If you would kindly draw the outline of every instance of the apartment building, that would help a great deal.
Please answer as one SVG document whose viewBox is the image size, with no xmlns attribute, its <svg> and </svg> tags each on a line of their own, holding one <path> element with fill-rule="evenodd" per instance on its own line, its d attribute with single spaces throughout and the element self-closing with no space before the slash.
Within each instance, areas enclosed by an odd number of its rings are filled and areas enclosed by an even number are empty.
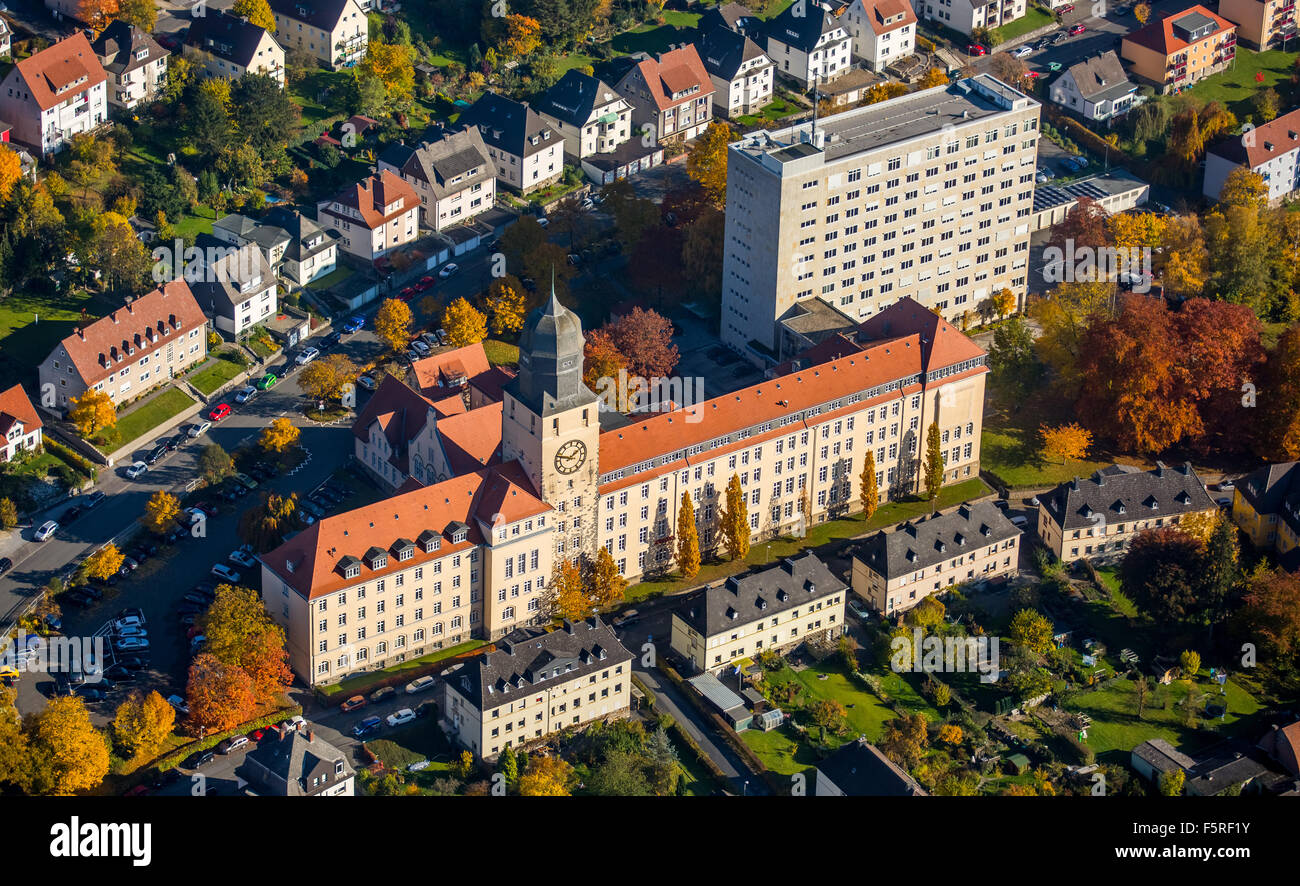
<svg viewBox="0 0 1300 886">
<path fill-rule="evenodd" d="M 1283 567 L 1293 571 L 1300 566 L 1300 462 L 1267 465 L 1250 473 L 1236 482 L 1231 511 L 1232 520 L 1250 539 L 1256 549 L 1275 553 Z"/>
<path fill-rule="evenodd" d="M 134 108 L 155 97 L 166 82 L 168 52 L 147 32 L 137 26 L 121 20 L 111 23 L 91 45 L 108 76 L 107 100 L 115 107 L 127 109 Z"/>
<path fill-rule="evenodd" d="M 916 0 L 917 13 L 927 19 L 932 20 L 970 37 L 976 29 L 991 29 L 1003 26 L 1023 17 L 1027 10 L 1026 0 Z"/>
<path fill-rule="evenodd" d="M 488 149 L 477 126 L 450 133 L 440 129 L 429 132 L 417 145 L 409 146 L 402 142 L 393 143 L 378 156 L 378 170 L 394 172 L 413 186 L 420 199 L 425 227 L 436 231 L 467 222 L 493 207 L 496 196 L 496 180 Z"/>
<path fill-rule="evenodd" d="M 1150 22 L 1122 39 L 1121 56 L 1129 65 L 1130 73 L 1162 94 L 1178 93 L 1207 77 L 1227 69 L 1235 57 L 1236 25 L 1203 6 L 1197 5 Z"/>
<path fill-rule="evenodd" d="M 1171 468 L 1157 461 L 1157 467 L 1150 471 L 1117 464 L 1097 471 L 1088 479 L 1074 479 L 1041 496 L 1037 526 L 1039 538 L 1056 556 L 1067 563 L 1082 559 L 1101 559 L 1121 556 L 1134 536 L 1143 531 L 1162 528 L 1176 528 L 1188 515 L 1213 513 L 1217 507 L 1190 464 Z"/>
<path fill-rule="evenodd" d="M 392 171 L 386 169 L 347 188 L 328 200 L 320 202 L 317 207 L 317 220 L 322 227 L 335 230 L 340 236 L 338 244 L 344 251 L 367 261 L 373 261 L 395 249 L 415 241 L 418 237 L 420 198 L 411 184 Z"/>
<path fill-rule="evenodd" d="M 1220 15 L 1237 26 L 1238 38 L 1252 50 L 1261 51 L 1267 48 L 1292 48 L 1289 43 L 1297 36 L 1295 14 L 1296 0 L 1221 0 L 1217 10 Z"/>
<path fill-rule="evenodd" d="M 489 91 L 459 116 L 457 125 L 463 127 L 477 126 L 488 153 L 497 181 L 526 195 L 559 180 L 563 176 L 564 156 L 563 139 L 545 120 L 525 102 L 519 102 Z"/>
<path fill-rule="evenodd" d="M 717 671 L 733 666 L 736 661 L 770 650 L 783 651 L 808 641 L 832 642 L 844 632 L 848 588 L 815 554 L 790 557 L 772 567 L 729 577 L 723 585 L 702 587 L 680 599 L 673 607 L 670 640 L 672 650 L 692 663 L 696 671 Z"/>
<path fill-rule="evenodd" d="M 248 752 L 237 770 L 237 775 L 249 783 L 258 796 L 355 796 L 355 771 L 344 753 L 310 730 L 277 729 L 270 732 L 254 749 Z"/>
<path fill-rule="evenodd" d="M 686 44 L 679 48 L 638 61 L 621 79 L 615 88 L 633 105 L 632 121 L 652 143 L 662 145 L 693 139 L 702 133 L 712 121 L 714 85 L 694 45 Z"/>
<path fill-rule="evenodd" d="M 0 118 L 12 125 L 11 140 L 36 150 L 37 154 L 49 154 L 63 149 L 74 135 L 91 131 L 108 121 L 107 75 L 84 33 L 78 32 L 14 64 L 0 83 Z"/>
<path fill-rule="evenodd" d="M 774 82 L 774 64 L 759 45 L 748 37 L 726 28 L 718 27 L 705 33 L 694 45 L 714 86 L 714 114 L 732 119 L 744 115 L 757 113 L 772 101 Z"/>
<path fill-rule="evenodd" d="M 852 55 L 862 59 L 870 70 L 879 72 L 898 60 L 914 54 L 917 29 L 917 16 L 908 0 L 854 0 L 842 18 L 852 38 Z"/>
<path fill-rule="evenodd" d="M 721 328 L 722 340 L 755 363 L 779 362 L 779 323 L 798 302 L 818 298 L 852 318 L 866 319 L 902 297 L 910 297 L 952 321 L 1005 287 L 1023 301 L 1026 285 L 1040 106 L 1036 101 L 985 73 L 974 77 L 780 130 L 754 132 L 729 147 Z"/>
<path fill-rule="evenodd" d="M 1138 86 L 1129 80 L 1117 55 L 1112 49 L 1071 66 L 1050 85 L 1050 96 L 1052 101 L 1088 120 L 1104 121 L 1124 114 L 1138 103 Z"/>
<path fill-rule="evenodd" d="M 41 391 L 53 392 L 53 407 L 66 412 L 70 401 L 92 388 L 106 393 L 116 406 L 130 401 L 207 359 L 206 331 L 207 319 L 185 280 L 179 278 L 132 300 L 95 322 L 82 326 L 60 342 L 41 364 L 38 370 Z"/>
<path fill-rule="evenodd" d="M 0 17 L 0 58 L 11 58 L 12 54 L 12 31 L 8 24 L 9 23 Z"/>
<path fill-rule="evenodd" d="M 477 756 L 490 761 L 507 748 L 521 748 L 536 743 L 561 730 L 579 728 L 596 721 L 626 716 L 630 709 L 632 655 L 598 616 L 580 622 L 567 621 L 557 630 L 520 629 L 497 641 L 495 650 L 459 668 L 445 679 L 441 724 L 454 740 Z"/>
<path fill-rule="evenodd" d="M 193 19 L 186 34 L 184 48 L 185 54 L 197 63 L 204 78 L 236 79 L 247 73 L 263 74 L 271 77 L 283 87 L 285 80 L 285 51 L 266 30 L 227 13 L 208 10 L 208 14 Z"/>
<path fill-rule="evenodd" d="M 854 592 L 880 614 L 891 617 L 910 609 L 930 595 L 945 593 L 958 585 L 1018 575 L 1019 540 L 1022 533 L 992 501 L 965 503 L 951 511 L 907 522 L 891 530 L 881 530 L 856 546 L 852 554 L 851 581 Z"/>
<path fill-rule="evenodd" d="M 807 0 L 789 6 L 765 25 L 746 22 L 746 32 L 757 40 L 761 37 L 765 42 L 760 43 L 776 66 L 777 73 L 795 82 L 802 89 L 811 89 L 819 83 L 827 83 L 849 71 L 853 42 L 842 18 L 848 5 L 823 3 L 818 0 Z"/>
<path fill-rule="evenodd" d="M 1267 188 L 1267 198 L 1270 206 L 1279 206 L 1300 192 L 1300 110 L 1293 110 L 1240 135 L 1232 135 L 1207 148 L 1203 178 L 1203 192 L 1206 197 L 1217 200 L 1229 175 L 1238 168 L 1245 167 L 1261 176 Z"/>
<path fill-rule="evenodd" d="M 572 68 L 552 87 L 543 93 L 536 101 L 537 111 L 563 137 L 565 158 L 574 163 L 593 155 L 613 153 L 632 137 L 632 107 L 624 97 L 600 79 Z"/>
<path fill-rule="evenodd" d="M 0 463 L 7 463 L 22 452 L 40 450 L 43 437 L 43 423 L 21 384 L 16 384 L 0 394 Z"/>
<path fill-rule="evenodd" d="M 299 211 L 285 207 L 276 207 L 268 212 L 262 220 L 263 226 L 277 229 L 287 235 L 288 241 L 281 252 L 279 264 L 272 267 L 292 285 L 303 286 L 334 271 L 337 265 L 337 241 L 335 235 L 322 229 L 320 225 Z"/>
<path fill-rule="evenodd" d="M 194 297 L 212 320 L 214 328 L 231 340 L 237 340 L 255 326 L 273 320 L 278 310 L 276 277 L 271 265 L 257 244 L 248 243 L 220 256 L 205 266 L 202 278 L 191 285 Z M 197 246 L 204 249 L 206 235 L 199 235 Z"/>
<path fill-rule="evenodd" d="M 334 70 L 353 66 L 365 56 L 368 44 L 368 23 L 365 13 L 355 0 L 269 0 L 276 26 L 275 38 L 283 49 L 304 52 L 316 58 Z"/>
<path fill-rule="evenodd" d="M 273 273 L 277 273 L 291 239 L 288 232 L 274 225 L 237 213 L 232 213 L 217 219 L 213 224 L 211 237 L 228 249 L 234 249 L 251 244 L 260 249 L 266 261 L 270 266 Z"/>
</svg>

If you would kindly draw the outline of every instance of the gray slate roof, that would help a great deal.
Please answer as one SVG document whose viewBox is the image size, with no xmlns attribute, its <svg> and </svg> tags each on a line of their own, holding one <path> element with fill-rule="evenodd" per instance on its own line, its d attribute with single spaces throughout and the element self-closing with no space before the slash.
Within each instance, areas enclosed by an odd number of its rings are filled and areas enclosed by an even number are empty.
<svg viewBox="0 0 1300 886">
<path fill-rule="evenodd" d="M 472 127 L 451 133 L 432 127 L 425 133 L 425 140 L 414 146 L 396 143 L 385 149 L 378 159 L 397 168 L 404 177 L 411 177 L 428 183 L 438 199 L 468 187 L 471 180 L 462 181 L 455 187 L 449 186 L 452 180 L 476 168 L 488 166 L 487 175 L 491 174 L 486 145 L 478 128 Z M 472 181 L 482 181 L 485 177 L 474 177 Z"/>
<path fill-rule="evenodd" d="M 539 686 L 565 682 L 630 661 L 633 656 L 619 641 L 611 627 L 594 617 L 580 622 L 565 621 L 563 628 L 549 632 L 533 628 L 520 628 L 495 643 L 497 649 L 474 662 L 467 663 L 460 673 L 449 677 L 452 687 L 482 710 L 528 696 Z"/>
<path fill-rule="evenodd" d="M 1048 516 L 1064 530 L 1083 529 L 1098 525 L 1098 514 L 1108 523 L 1167 517 L 1216 508 L 1215 503 L 1189 463 L 1173 469 L 1157 461 L 1158 467 L 1150 471 L 1117 464 L 1095 472 L 1091 478 L 1064 483 L 1040 498 Z"/>
<path fill-rule="evenodd" d="M 240 775 L 277 795 L 292 796 L 309 796 L 322 792 L 355 775 L 355 771 L 342 751 L 311 733 L 285 729 L 278 734 L 272 731 L 246 757 L 240 769 Z M 342 774 L 337 774 L 337 765 L 340 761 L 343 766 Z"/>
<path fill-rule="evenodd" d="M 237 252 L 225 256 L 216 263 L 217 273 L 203 275 L 203 280 L 191 283 L 191 290 L 198 304 L 211 316 L 235 316 L 236 306 L 275 287 L 275 277 L 264 255 L 256 245 L 250 243 L 238 248 Z M 221 243 L 210 235 L 202 234 L 196 238 L 196 246 L 207 254 L 208 247 L 231 248 L 229 244 Z M 238 283 L 253 276 L 260 276 L 260 282 L 255 286 L 241 292 Z M 218 274 L 224 275 L 224 279 L 218 279 Z"/>
<path fill-rule="evenodd" d="M 719 27 L 707 32 L 696 43 L 696 49 L 708 73 L 728 81 L 734 79 L 743 63 L 765 54 L 762 48 L 751 39 L 733 31 Z"/>
<path fill-rule="evenodd" d="M 1158 774 L 1177 768 L 1190 769 L 1195 765 L 1195 761 L 1187 755 L 1180 752 L 1165 739 L 1153 739 L 1144 742 L 1133 748 L 1132 755 L 1148 763 Z"/>
<path fill-rule="evenodd" d="M 702 33 L 716 26 L 720 26 L 741 33 L 749 22 L 743 20 L 753 20 L 754 14 L 746 7 L 737 3 L 726 3 L 707 9 L 702 15 L 697 25 Z"/>
<path fill-rule="evenodd" d="M 847 742 L 828 757 L 816 765 L 821 774 L 848 796 L 928 796 L 927 792 L 904 771 L 881 753 L 874 745 L 860 739 L 855 742 Z"/>
<path fill-rule="evenodd" d="M 348 0 L 269 0 L 269 4 L 273 12 L 305 23 L 313 27 L 330 32 L 337 26 L 345 11 Z"/>
<path fill-rule="evenodd" d="M 855 553 L 855 557 L 888 580 L 1003 542 L 1022 533 L 991 500 L 973 503 L 965 503 L 948 513 L 906 522 L 892 531 L 880 531 L 863 541 Z"/>
<path fill-rule="evenodd" d="M 767 36 L 784 44 L 809 52 L 813 50 L 822 36 L 842 26 L 837 17 L 813 0 L 806 0 L 805 4 L 794 3 L 767 24 L 766 31 Z M 802 14 L 795 14 L 798 9 Z"/>
<path fill-rule="evenodd" d="M 255 60 L 257 48 L 263 37 L 267 32 L 262 28 L 223 12 L 215 13 L 210 10 L 207 14 L 192 20 L 184 43 L 245 68 Z"/>
<path fill-rule="evenodd" d="M 1136 86 L 1128 78 L 1116 53 L 1110 50 L 1071 66 L 1068 70 L 1074 80 L 1081 96 L 1088 101 L 1097 102 L 1119 98 L 1136 90 Z"/>
<path fill-rule="evenodd" d="M 579 128 L 589 121 L 595 108 L 623 99 L 612 87 L 595 77 L 571 68 L 556 84 L 541 95 L 536 101 L 536 110 Z"/>
<path fill-rule="evenodd" d="M 760 571 L 731 577 L 722 585 L 703 588 L 684 596 L 674 610 L 676 615 L 706 638 L 783 612 L 846 591 L 847 587 L 815 554 L 807 553 L 802 556 L 786 558 L 779 564 Z"/>
<path fill-rule="evenodd" d="M 115 74 L 121 74 L 147 65 L 170 54 L 148 33 L 136 26 L 121 20 L 116 20 L 107 27 L 92 44 L 92 49 L 101 60 L 105 70 Z M 147 53 L 143 58 L 135 58 L 141 50 Z"/>
<path fill-rule="evenodd" d="M 1258 514 L 1280 514 L 1294 531 L 1300 532 L 1300 462 L 1287 462 L 1278 464 L 1267 465 L 1252 472 L 1234 483 L 1238 491 Z"/>
<path fill-rule="evenodd" d="M 522 157 L 530 156 L 563 141 L 558 133 L 526 103 L 518 102 L 496 93 L 487 92 L 458 118 L 458 126 L 477 126 L 484 142 L 499 150 Z"/>
<path fill-rule="evenodd" d="M 290 234 L 282 228 L 266 220 L 256 220 L 241 214 L 231 214 L 220 219 L 214 223 L 214 227 L 229 231 L 243 240 L 252 242 L 263 248 L 270 249 L 276 245 L 290 242 Z"/>
<path fill-rule="evenodd" d="M 291 261 L 302 262 L 329 248 L 336 234 L 332 231 L 326 232 L 314 221 L 299 211 L 277 206 L 268 213 L 263 220 L 263 224 L 286 234 L 291 239 L 284 253 L 284 259 Z"/>
</svg>

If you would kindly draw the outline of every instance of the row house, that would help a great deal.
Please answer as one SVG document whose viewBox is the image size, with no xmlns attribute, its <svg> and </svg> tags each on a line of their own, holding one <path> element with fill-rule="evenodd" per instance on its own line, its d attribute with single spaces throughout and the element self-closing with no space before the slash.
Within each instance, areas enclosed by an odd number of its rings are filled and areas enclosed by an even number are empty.
<svg viewBox="0 0 1300 886">
<path fill-rule="evenodd" d="M 356 0 L 269 0 L 276 26 L 275 39 L 285 51 L 298 51 L 312 56 L 333 70 L 353 66 L 366 55 L 368 43 L 368 23 L 366 15 Z"/>
<path fill-rule="evenodd" d="M 336 231 L 339 236 L 339 244 L 344 251 L 366 261 L 372 261 L 418 239 L 420 199 L 412 185 L 391 170 L 384 170 L 346 189 L 317 205 L 317 220 L 322 227 Z"/>
<path fill-rule="evenodd" d="M 642 130 L 649 142 L 662 145 L 690 140 L 703 133 L 712 121 L 714 85 L 695 47 L 689 45 L 638 61 L 621 79 L 616 88 L 633 106 L 632 122 Z"/>
<path fill-rule="evenodd" d="M 1152 86 L 1159 94 L 1172 94 L 1190 87 L 1207 77 L 1227 69 L 1235 59 L 1236 25 L 1203 6 L 1198 5 L 1150 22 L 1122 39 L 1121 56 L 1129 64 L 1131 73 L 1141 81 Z"/>
<path fill-rule="evenodd" d="M 416 145 L 410 147 L 403 142 L 391 144 L 378 157 L 378 170 L 397 174 L 414 187 L 423 208 L 424 227 L 436 231 L 467 222 L 493 207 L 496 195 L 496 180 L 488 148 L 476 126 L 455 132 L 433 129 Z"/>
<path fill-rule="evenodd" d="M 1004 26 L 1023 17 L 1028 7 L 1026 0 L 917 0 L 918 13 L 923 12 L 924 17 L 968 36 L 973 36 L 976 29 L 989 30 Z"/>
<path fill-rule="evenodd" d="M 0 84 L 0 117 L 12 126 L 12 140 L 34 149 L 41 154 L 49 154 L 63 149 L 74 135 L 90 132 L 108 121 L 107 74 L 84 33 L 78 32 L 19 62 L 10 69 Z"/>
<path fill-rule="evenodd" d="M 1220 15 L 1237 26 L 1237 33 L 1241 41 L 1250 48 L 1257 51 L 1272 48 L 1287 49 L 1290 40 L 1297 36 L 1296 17 L 1296 0 L 1220 0 L 1217 11 Z"/>
</svg>

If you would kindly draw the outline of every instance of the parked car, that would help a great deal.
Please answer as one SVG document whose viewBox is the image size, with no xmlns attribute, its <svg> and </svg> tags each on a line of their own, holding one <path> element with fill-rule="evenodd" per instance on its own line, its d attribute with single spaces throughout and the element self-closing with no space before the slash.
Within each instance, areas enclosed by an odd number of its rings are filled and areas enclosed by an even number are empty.
<svg viewBox="0 0 1300 886">
<path fill-rule="evenodd" d="M 135 627 L 145 627 L 145 620 L 140 616 L 133 615 L 129 616 L 124 616 L 115 620 L 113 624 L 114 629 L 119 630 Z"/>
<path fill-rule="evenodd" d="M 53 537 L 59 528 L 59 524 L 53 520 L 44 522 L 34 533 L 34 539 L 39 542 L 44 542 Z"/>
<path fill-rule="evenodd" d="M 255 568 L 257 561 L 246 551 L 241 549 L 234 551 L 228 556 L 228 560 L 233 563 L 247 569 Z"/>
<path fill-rule="evenodd" d="M 103 671 L 103 676 L 112 680 L 116 683 L 129 682 L 135 681 L 138 678 L 136 672 L 119 664 L 114 664 Z"/>
<path fill-rule="evenodd" d="M 967 50 L 968 54 L 974 56 L 984 56 L 987 52 L 986 48 L 976 42 L 968 45 Z"/>
<path fill-rule="evenodd" d="M 246 474 L 242 473 L 236 473 L 231 476 L 234 480 L 251 490 L 256 489 L 259 484 L 253 479 Z"/>
<path fill-rule="evenodd" d="M 168 450 L 173 452 L 178 450 L 180 446 L 187 440 L 187 436 L 183 431 L 174 435 L 167 440 L 166 443 Z"/>
<path fill-rule="evenodd" d="M 353 735 L 356 737 L 362 737 L 373 733 L 379 729 L 383 721 L 379 716 L 372 716 L 364 719 L 353 728 Z"/>
<path fill-rule="evenodd" d="M 73 505 L 62 514 L 60 521 L 63 525 L 67 525 L 76 520 L 85 510 L 79 505 Z"/>
<path fill-rule="evenodd" d="M 1053 73 L 1058 72 L 1063 69 L 1063 65 L 1059 62 L 1053 61 L 1047 64 L 1048 71 Z"/>
<path fill-rule="evenodd" d="M 174 694 L 167 697 L 167 702 L 180 713 L 186 715 L 190 712 L 187 704 L 181 696 Z"/>
<path fill-rule="evenodd" d="M 249 385 L 242 388 L 235 394 L 235 399 L 237 403 L 242 404 L 247 402 L 253 398 L 257 393 L 257 389 L 253 386 Z"/>
<path fill-rule="evenodd" d="M 125 474 L 128 479 L 136 479 L 143 475 L 148 470 L 149 465 L 143 461 L 136 461 L 126 469 Z"/>
<path fill-rule="evenodd" d="M 7 573 L 12 568 L 13 564 L 12 560 L 7 557 L 2 557 L 0 560 L 0 575 Z"/>
<path fill-rule="evenodd" d="M 353 334 L 361 330 L 364 326 L 364 318 L 360 316 L 353 316 L 347 321 L 343 327 L 343 332 L 349 334 Z"/>
<path fill-rule="evenodd" d="M 1034 52 L 1034 48 L 1028 44 L 1025 44 L 1014 51 L 1013 55 L 1018 58 L 1023 58 L 1033 53 Z"/>
<path fill-rule="evenodd" d="M 170 450 L 164 443 L 153 448 L 150 452 L 147 458 L 147 464 L 152 465 L 167 455 Z"/>
<path fill-rule="evenodd" d="M 431 349 L 424 340 L 418 337 L 411 342 L 411 347 L 421 356 L 427 356 L 431 353 Z"/>
<path fill-rule="evenodd" d="M 212 762 L 215 758 L 215 752 L 210 749 L 196 752 L 186 759 L 182 765 L 184 768 L 193 769 L 198 769 Z"/>
<path fill-rule="evenodd" d="M 272 372 L 268 372 L 256 382 L 257 389 L 263 391 L 269 390 L 277 384 L 279 379 L 277 375 Z"/>
<path fill-rule="evenodd" d="M 438 275 L 440 278 L 445 279 L 449 278 L 454 275 L 459 271 L 459 266 L 453 262 L 449 263 L 439 270 Z"/>
<path fill-rule="evenodd" d="M 86 510 L 90 510 L 98 506 L 106 498 L 106 494 L 102 491 L 97 490 L 87 496 L 84 502 L 83 506 Z"/>
<path fill-rule="evenodd" d="M 131 655 L 123 658 L 119 660 L 118 664 L 123 667 L 133 671 L 137 671 L 146 669 L 151 665 L 151 660 L 148 656 L 136 655 Z"/>
<path fill-rule="evenodd" d="M 208 412 L 208 419 L 213 423 L 221 421 L 230 415 L 232 410 L 229 404 L 223 402 Z"/>
<path fill-rule="evenodd" d="M 1081 23 L 1078 23 L 1070 27 L 1068 34 L 1074 36 L 1082 34 L 1087 30 L 1085 25 Z"/>
<path fill-rule="evenodd" d="M 362 375 L 358 377 L 357 382 L 358 386 L 368 391 L 373 391 L 377 388 L 374 379 L 369 375 Z"/>
<path fill-rule="evenodd" d="M 1070 12 L 1074 12 L 1075 6 L 1072 4 L 1067 4 L 1057 9 L 1057 14 L 1062 16 Z"/>
<path fill-rule="evenodd" d="M 215 564 L 210 571 L 212 575 L 227 582 L 234 584 L 238 584 L 242 577 L 240 573 L 233 570 L 223 564 Z"/>
<path fill-rule="evenodd" d="M 309 500 L 303 500 L 298 503 L 298 509 L 313 517 L 318 519 L 324 516 L 324 510 L 314 503 Z"/>
<path fill-rule="evenodd" d="M 226 739 L 219 744 L 217 748 L 218 752 L 224 755 L 227 755 L 249 745 L 249 739 L 243 735 L 237 735 Z"/>
<path fill-rule="evenodd" d="M 339 344 L 342 338 L 342 333 L 339 331 L 334 331 L 325 338 L 323 344 L 324 347 L 331 348 Z"/>
<path fill-rule="evenodd" d="M 308 347 L 295 358 L 296 364 L 300 366 L 306 365 L 318 357 L 320 353 L 315 347 Z"/>
<path fill-rule="evenodd" d="M 536 218 L 538 225 L 544 229 L 549 226 L 549 219 L 544 216 Z"/>
<path fill-rule="evenodd" d="M 1026 517 L 1022 515 L 1017 515 L 1010 518 L 1010 522 L 1017 527 L 1025 527 L 1028 525 L 1028 521 Z"/>
<path fill-rule="evenodd" d="M 434 676 L 423 676 L 405 685 L 405 692 L 408 694 L 415 694 L 431 688 L 435 682 Z"/>
<path fill-rule="evenodd" d="M 143 626 L 136 625 L 132 626 L 126 626 L 114 629 L 114 633 L 116 637 L 123 638 L 137 637 L 138 638 L 147 638 L 148 634 L 147 629 Z"/>
<path fill-rule="evenodd" d="M 139 637 L 124 637 L 114 640 L 113 645 L 114 649 L 119 652 L 133 651 L 137 651 L 149 649 L 150 645 L 147 638 Z"/>
<path fill-rule="evenodd" d="M 282 730 L 291 730 L 298 731 L 306 726 L 306 720 L 300 715 L 296 715 L 283 721 L 276 725 Z"/>
<path fill-rule="evenodd" d="M 409 708 L 404 708 L 387 717 L 386 721 L 390 727 L 394 727 L 414 721 L 416 716 L 413 710 Z"/>
<path fill-rule="evenodd" d="M 424 292 L 431 288 L 435 285 L 435 279 L 431 276 L 426 275 L 421 278 L 415 286 L 417 292 Z"/>
<path fill-rule="evenodd" d="M 359 709 L 366 706 L 367 702 L 364 696 L 360 695 L 356 695 L 348 699 L 340 705 L 340 711 L 347 713 Z"/>
<path fill-rule="evenodd" d="M 203 421 L 198 423 L 190 425 L 187 430 L 187 435 L 191 438 L 196 438 L 207 432 L 211 427 L 211 421 Z"/>
<path fill-rule="evenodd" d="M 370 703 L 376 703 L 396 694 L 396 688 L 392 686 L 386 686 L 374 691 L 369 696 Z"/>
</svg>

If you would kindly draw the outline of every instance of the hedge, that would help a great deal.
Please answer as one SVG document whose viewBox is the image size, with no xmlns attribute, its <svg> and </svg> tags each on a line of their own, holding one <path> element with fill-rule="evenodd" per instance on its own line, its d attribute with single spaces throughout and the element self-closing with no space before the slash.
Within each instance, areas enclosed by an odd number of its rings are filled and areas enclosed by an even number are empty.
<svg viewBox="0 0 1300 886">
<path fill-rule="evenodd" d="M 302 715 L 302 708 L 297 704 L 225 731 L 206 736 L 181 747 L 170 755 L 157 761 L 154 768 L 159 774 L 177 766 L 193 753 L 213 748 L 228 737 L 244 734 L 259 728 L 273 725 L 283 720 Z"/>
<path fill-rule="evenodd" d="M 98 469 L 89 460 L 62 443 L 48 436 L 44 436 L 42 442 L 43 447 L 48 451 L 74 467 L 78 471 L 92 480 L 97 479 Z"/>
</svg>

